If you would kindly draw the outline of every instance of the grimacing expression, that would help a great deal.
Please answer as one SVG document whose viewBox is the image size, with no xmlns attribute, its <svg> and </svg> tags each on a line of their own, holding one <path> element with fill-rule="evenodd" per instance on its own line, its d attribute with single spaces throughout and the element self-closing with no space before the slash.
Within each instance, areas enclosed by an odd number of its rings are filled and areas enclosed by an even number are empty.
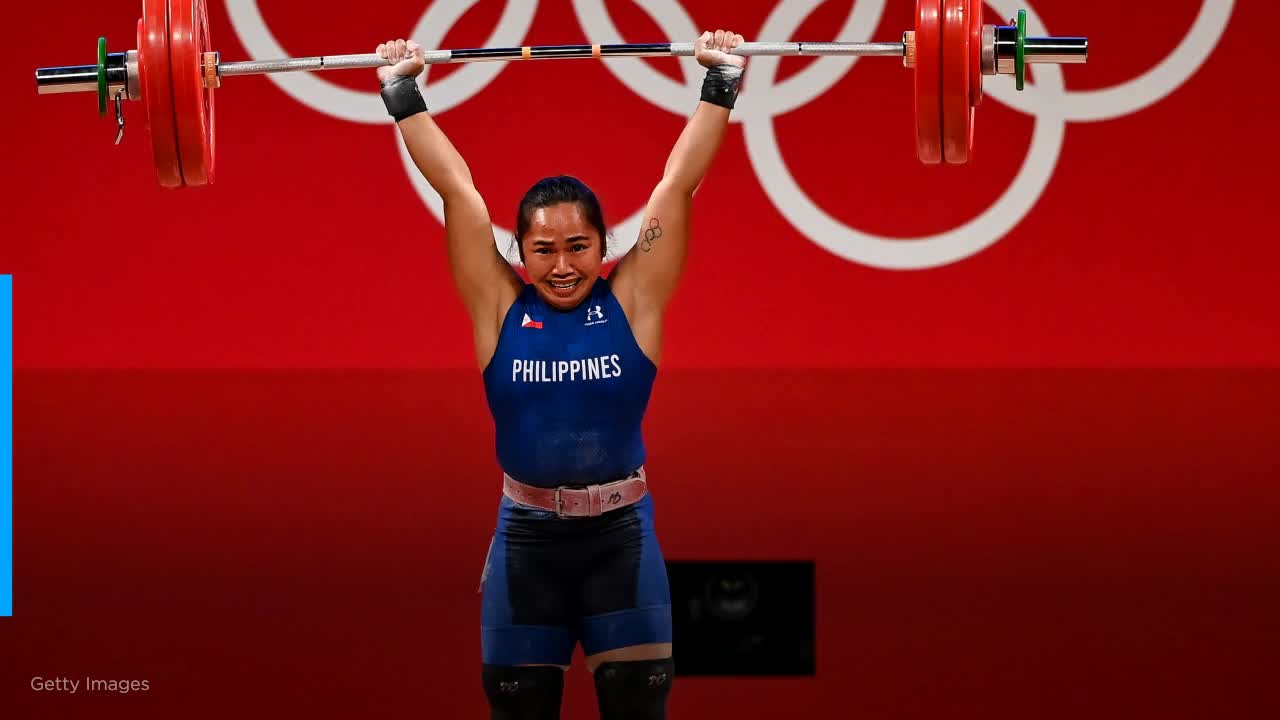
<svg viewBox="0 0 1280 720">
<path fill-rule="evenodd" d="M 597 230 L 586 220 L 579 203 L 560 203 L 536 209 L 531 213 L 529 227 L 521 241 L 523 259 L 530 281 L 546 303 L 556 309 L 567 310 L 577 306 L 589 295 L 603 264 L 602 241 Z"/>
</svg>

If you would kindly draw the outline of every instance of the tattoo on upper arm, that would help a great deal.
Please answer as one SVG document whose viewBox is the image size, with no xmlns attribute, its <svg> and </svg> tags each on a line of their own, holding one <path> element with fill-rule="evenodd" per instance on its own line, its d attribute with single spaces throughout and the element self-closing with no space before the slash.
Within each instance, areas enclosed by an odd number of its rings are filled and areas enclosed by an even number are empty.
<svg viewBox="0 0 1280 720">
<path fill-rule="evenodd" d="M 644 230 L 643 237 L 641 241 L 641 248 L 643 252 L 650 252 L 653 248 L 654 243 L 663 237 L 663 231 L 657 218 L 651 218 L 648 227 Z"/>
</svg>

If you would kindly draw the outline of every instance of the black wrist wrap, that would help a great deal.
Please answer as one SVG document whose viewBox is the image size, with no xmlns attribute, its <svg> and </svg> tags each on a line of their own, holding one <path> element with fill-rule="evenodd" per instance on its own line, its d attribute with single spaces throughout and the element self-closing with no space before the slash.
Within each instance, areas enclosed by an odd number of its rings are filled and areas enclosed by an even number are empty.
<svg viewBox="0 0 1280 720">
<path fill-rule="evenodd" d="M 416 78 L 408 76 L 397 76 L 382 85 L 381 96 L 389 114 L 398 122 L 421 112 L 427 112 L 427 106 L 417 86 Z"/>
<path fill-rule="evenodd" d="M 713 104 L 732 110 L 734 107 L 743 73 L 743 68 L 728 64 L 721 64 L 708 68 L 702 88 L 701 100 Z"/>
</svg>

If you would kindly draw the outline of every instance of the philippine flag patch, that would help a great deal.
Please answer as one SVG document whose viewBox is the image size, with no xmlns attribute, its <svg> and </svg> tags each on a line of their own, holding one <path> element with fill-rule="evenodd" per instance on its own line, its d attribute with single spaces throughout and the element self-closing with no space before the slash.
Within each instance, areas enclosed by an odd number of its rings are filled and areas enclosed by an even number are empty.
<svg viewBox="0 0 1280 720">
<path fill-rule="evenodd" d="M 543 329 L 543 322 L 539 320 L 533 320 L 527 312 L 523 315 L 522 327 L 524 328 Z"/>
</svg>

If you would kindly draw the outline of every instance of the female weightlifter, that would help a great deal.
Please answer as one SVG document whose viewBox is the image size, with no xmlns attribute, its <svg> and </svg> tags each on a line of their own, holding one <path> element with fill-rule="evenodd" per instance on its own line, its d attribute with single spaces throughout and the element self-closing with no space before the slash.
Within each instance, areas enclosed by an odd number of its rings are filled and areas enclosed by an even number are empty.
<svg viewBox="0 0 1280 720">
<path fill-rule="evenodd" d="M 448 254 L 453 279 L 472 321 L 474 345 L 496 431 L 497 458 L 505 474 L 497 522 L 482 581 L 482 681 L 493 720 L 545 720 L 559 718 L 564 674 L 576 643 L 582 643 L 603 720 L 662 720 L 673 677 L 670 594 L 663 558 L 655 535 L 653 501 L 647 490 L 641 425 L 661 354 L 663 313 L 677 286 L 685 260 L 693 194 L 718 151 L 736 98 L 746 59 L 729 53 L 743 38 L 719 29 L 696 40 L 695 57 L 707 70 L 699 104 L 671 152 L 663 173 L 646 206 L 640 238 L 607 277 L 601 276 L 607 233 L 600 204 L 591 189 L 571 176 L 540 179 L 519 202 L 515 239 L 530 282 L 525 284 L 496 248 L 489 214 L 465 161 L 430 115 L 416 83 L 425 63 L 418 44 L 398 39 L 378 46 L 377 53 L 392 63 L 377 70 L 383 98 L 418 169 L 443 200 Z"/>
</svg>

